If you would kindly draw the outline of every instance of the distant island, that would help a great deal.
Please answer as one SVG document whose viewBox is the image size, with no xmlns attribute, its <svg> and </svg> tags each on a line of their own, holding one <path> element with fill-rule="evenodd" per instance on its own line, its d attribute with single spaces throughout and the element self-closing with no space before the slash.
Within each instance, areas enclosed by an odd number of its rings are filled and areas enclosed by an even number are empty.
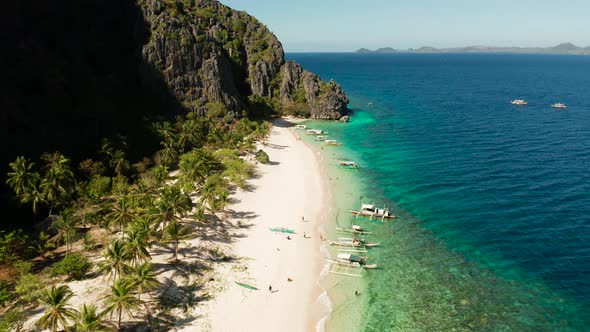
<svg viewBox="0 0 590 332">
<path fill-rule="evenodd" d="M 563 43 L 552 47 L 506 47 L 484 46 L 472 46 L 452 48 L 439 48 L 441 49 L 426 46 L 415 49 L 411 48 L 403 50 L 399 50 L 389 47 L 379 48 L 375 50 L 371 50 L 364 48 L 360 48 L 353 53 L 364 54 L 376 54 L 399 53 L 520 53 L 551 54 L 590 54 L 590 46 L 586 47 L 579 47 L 571 43 Z"/>
</svg>

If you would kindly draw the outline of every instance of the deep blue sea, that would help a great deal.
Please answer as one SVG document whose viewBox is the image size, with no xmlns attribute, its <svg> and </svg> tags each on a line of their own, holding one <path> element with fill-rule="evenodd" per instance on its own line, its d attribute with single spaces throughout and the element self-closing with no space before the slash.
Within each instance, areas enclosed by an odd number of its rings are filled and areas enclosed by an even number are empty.
<svg viewBox="0 0 590 332">
<path fill-rule="evenodd" d="M 356 111 L 350 123 L 345 125 L 317 124 L 329 129 L 331 136 L 344 143 L 342 153 L 356 156 L 362 168 L 358 176 L 364 187 L 358 201 L 375 200 L 389 204 L 399 217 L 389 224 L 369 226 L 388 228 L 378 236 L 385 246 L 374 253 L 384 270 L 366 279 L 369 296 L 359 329 L 367 331 L 413 330 L 428 331 L 582 331 L 590 329 L 590 56 L 491 54 L 388 54 L 384 55 L 336 54 L 295 54 L 286 55 L 327 80 L 334 79 L 340 83 L 350 98 L 350 107 Z M 549 105 L 561 101 L 569 106 L 564 110 L 553 109 Z M 512 99 L 527 99 L 528 106 L 510 105 Z"/>
</svg>

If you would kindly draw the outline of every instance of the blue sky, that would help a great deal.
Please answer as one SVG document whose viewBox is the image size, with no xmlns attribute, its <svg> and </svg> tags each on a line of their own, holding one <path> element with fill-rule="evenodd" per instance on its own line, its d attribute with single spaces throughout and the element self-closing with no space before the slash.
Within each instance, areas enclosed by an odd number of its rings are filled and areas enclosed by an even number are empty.
<svg viewBox="0 0 590 332">
<path fill-rule="evenodd" d="M 225 4 L 233 8 L 246 11 L 255 16 L 277 35 L 287 52 L 326 51 L 351 51 L 361 47 L 372 48 L 390 46 L 396 48 L 404 48 L 425 46 L 448 47 L 475 45 L 514 46 L 552 46 L 562 42 L 571 42 L 579 46 L 590 46 L 590 0 L 440 0 L 231 0 L 220 0 Z"/>
</svg>

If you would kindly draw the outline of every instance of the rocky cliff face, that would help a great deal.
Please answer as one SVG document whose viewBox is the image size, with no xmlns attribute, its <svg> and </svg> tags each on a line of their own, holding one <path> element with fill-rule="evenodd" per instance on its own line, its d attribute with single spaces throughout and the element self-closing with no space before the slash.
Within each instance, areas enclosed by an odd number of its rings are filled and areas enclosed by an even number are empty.
<svg viewBox="0 0 590 332">
<path fill-rule="evenodd" d="M 158 149 L 158 141 L 151 134 L 151 123 L 156 119 L 170 118 L 190 109 L 206 113 L 207 102 L 222 103 L 236 114 L 263 114 L 271 109 L 319 118 L 337 118 L 346 112 L 346 98 L 337 85 L 323 82 L 315 75 L 290 62 L 285 64 L 283 50 L 279 41 L 265 26 L 244 12 L 237 12 L 212 0 L 70 0 L 51 1 L 19 0 L 6 2 L 0 12 L 0 32 L 3 48 L 0 54 L 0 84 L 3 88 L 0 98 L 0 141 L 5 142 L 0 159 L 0 174 L 6 174 L 8 163 L 18 155 L 37 156 L 43 152 L 58 150 L 76 160 L 87 156 L 98 149 L 101 137 L 125 136 L 130 147 L 129 158 L 133 160 L 145 155 L 141 152 Z M 0 184 L 0 210 L 7 220 L 22 220 L 7 213 L 19 209 L 3 180 Z"/>
<path fill-rule="evenodd" d="M 300 65 L 292 62 L 285 63 L 282 46 L 275 36 L 262 24 L 246 13 L 235 11 L 213 0 L 137 0 L 151 29 L 151 37 L 143 49 L 144 59 L 161 73 L 171 93 L 179 99 L 184 107 L 194 110 L 203 110 L 207 102 L 219 102 L 237 114 L 249 107 L 248 98 L 255 95 L 287 113 L 297 110 L 299 115 L 306 115 L 319 119 L 338 119 L 348 113 L 347 105 L 348 101 L 340 86 L 334 82 L 325 83 L 316 75 L 302 69 Z M 304 99 L 297 94 L 304 90 Z"/>
<path fill-rule="evenodd" d="M 282 79 L 280 85 L 280 100 L 285 104 L 290 105 L 299 103 L 308 108 L 310 117 L 316 119 L 340 119 L 348 114 L 347 104 L 348 100 L 340 85 L 332 80 L 326 83 L 317 75 L 306 70 L 303 70 L 301 66 L 293 61 L 290 61 L 283 65 L 281 72 Z"/>
</svg>

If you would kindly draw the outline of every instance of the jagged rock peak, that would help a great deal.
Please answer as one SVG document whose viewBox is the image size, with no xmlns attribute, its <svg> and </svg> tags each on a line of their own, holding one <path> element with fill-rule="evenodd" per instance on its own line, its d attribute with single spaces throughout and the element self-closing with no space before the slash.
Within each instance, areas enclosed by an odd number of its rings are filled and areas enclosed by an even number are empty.
<svg viewBox="0 0 590 332">
<path fill-rule="evenodd" d="M 147 63 L 161 73 L 170 91 L 182 104 L 184 108 L 195 110 L 202 109 L 207 102 L 223 103 L 229 110 L 239 113 L 246 107 L 251 96 L 260 97 L 286 112 L 308 108 L 302 114 L 321 119 L 337 119 L 348 112 L 346 105 L 348 101 L 339 85 L 322 81 L 317 75 L 304 70 L 294 62 L 285 63 L 283 48 L 277 37 L 255 18 L 244 12 L 236 11 L 213 0 L 137 0 L 150 29 L 150 38 L 143 48 L 143 56 Z"/>
<path fill-rule="evenodd" d="M 283 65 L 281 72 L 282 79 L 280 85 L 280 100 L 284 103 L 304 103 L 308 109 L 310 117 L 316 119 L 339 119 L 348 114 L 348 99 L 345 94 L 340 85 L 332 80 L 327 83 L 321 79 L 318 75 L 303 69 L 300 65 L 293 61 L 289 61 Z"/>
</svg>

